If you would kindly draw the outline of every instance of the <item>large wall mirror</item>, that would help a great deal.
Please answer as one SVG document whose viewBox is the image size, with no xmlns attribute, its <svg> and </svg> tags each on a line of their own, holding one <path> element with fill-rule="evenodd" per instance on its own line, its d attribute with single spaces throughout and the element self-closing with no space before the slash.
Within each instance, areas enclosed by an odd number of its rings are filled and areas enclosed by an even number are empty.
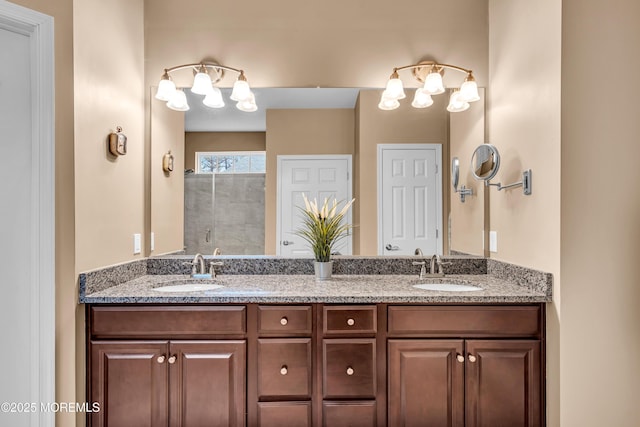
<svg viewBox="0 0 640 427">
<path fill-rule="evenodd" d="M 187 113 L 174 112 L 151 96 L 151 229 L 154 234 L 154 247 L 150 255 L 161 255 L 184 250 L 188 253 L 212 254 L 217 247 L 225 255 L 275 255 L 283 238 L 277 235 L 278 189 L 277 156 L 315 156 L 340 155 L 351 159 L 351 181 L 356 202 L 353 209 L 354 227 L 351 254 L 356 255 L 377 255 L 379 251 L 378 236 L 379 231 L 377 193 L 378 145 L 406 144 L 440 145 L 442 158 L 438 166 L 442 179 L 440 191 L 441 230 L 437 230 L 445 254 L 483 255 L 482 238 L 484 219 L 484 200 L 482 186 L 467 179 L 471 176 L 468 167 L 473 149 L 484 140 L 484 109 L 482 103 L 473 103 L 471 109 L 462 113 L 448 113 L 446 109 L 447 95 L 434 98 L 434 105 L 426 109 L 413 109 L 408 104 L 395 111 L 382 111 L 377 108 L 381 90 L 350 88 L 256 88 L 255 93 L 259 111 L 251 113 L 239 111 L 231 101 L 223 109 L 210 109 L 202 105 L 200 97 L 187 92 L 190 109 Z M 461 158 L 460 184 L 476 185 L 474 195 L 463 206 L 451 191 L 450 160 L 453 156 Z M 161 159 L 169 150 L 174 157 L 175 171 L 168 173 L 161 169 Z M 228 94 L 223 88 L 223 97 L 228 102 Z M 406 248 L 407 254 L 413 254 L 414 248 Z M 399 255 L 392 251 L 386 255 Z"/>
</svg>

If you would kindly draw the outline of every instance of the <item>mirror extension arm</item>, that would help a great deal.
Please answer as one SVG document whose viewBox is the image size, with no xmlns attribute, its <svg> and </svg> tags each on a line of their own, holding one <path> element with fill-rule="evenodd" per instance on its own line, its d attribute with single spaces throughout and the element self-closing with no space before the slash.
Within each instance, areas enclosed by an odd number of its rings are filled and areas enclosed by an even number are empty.
<svg viewBox="0 0 640 427">
<path fill-rule="evenodd" d="M 498 191 L 511 188 L 516 187 L 522 186 L 524 195 L 531 195 L 532 191 L 531 174 L 532 174 L 531 169 L 528 169 L 523 172 L 521 181 L 503 186 L 499 183 L 495 184 L 488 181 L 484 181 L 487 186 L 494 186 L 498 187 Z"/>
</svg>

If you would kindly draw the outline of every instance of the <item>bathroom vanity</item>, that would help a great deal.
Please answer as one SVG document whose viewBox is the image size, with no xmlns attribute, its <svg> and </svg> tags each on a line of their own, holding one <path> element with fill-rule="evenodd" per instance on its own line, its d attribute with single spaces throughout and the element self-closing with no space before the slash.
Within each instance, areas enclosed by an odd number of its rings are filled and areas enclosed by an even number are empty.
<svg viewBox="0 0 640 427">
<path fill-rule="evenodd" d="M 416 425 L 477 426 L 485 425 L 536 426 L 545 425 L 545 303 L 550 300 L 550 289 L 511 282 L 487 273 L 446 277 L 447 281 L 471 283 L 483 290 L 467 292 L 426 291 L 413 287 L 418 277 L 396 274 L 370 275 L 338 275 L 330 283 L 317 283 L 308 275 L 221 275 L 217 281 L 225 287 L 211 291 L 184 293 L 164 293 L 153 290 L 177 280 L 175 275 L 144 275 L 91 293 L 90 285 L 81 290 L 81 301 L 87 304 L 87 376 L 88 400 L 101 404 L 101 411 L 89 415 L 91 425 L 183 426 L 383 426 Z"/>
</svg>

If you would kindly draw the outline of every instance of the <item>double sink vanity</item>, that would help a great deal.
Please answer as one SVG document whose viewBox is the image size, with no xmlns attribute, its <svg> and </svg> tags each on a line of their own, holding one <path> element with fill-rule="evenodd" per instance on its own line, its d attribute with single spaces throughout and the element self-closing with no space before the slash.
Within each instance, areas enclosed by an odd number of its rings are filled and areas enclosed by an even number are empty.
<svg viewBox="0 0 640 427">
<path fill-rule="evenodd" d="M 87 305 L 87 399 L 101 404 L 101 411 L 88 415 L 90 425 L 181 426 L 388 426 L 411 425 L 450 426 L 536 426 L 545 425 L 545 303 L 551 302 L 552 275 L 480 257 L 448 257 L 445 277 L 419 279 L 414 257 L 336 257 L 332 281 L 315 282 L 311 259 L 215 257 L 223 263 L 215 279 L 192 279 L 186 257 L 149 258 L 80 275 L 80 302 Z"/>
</svg>

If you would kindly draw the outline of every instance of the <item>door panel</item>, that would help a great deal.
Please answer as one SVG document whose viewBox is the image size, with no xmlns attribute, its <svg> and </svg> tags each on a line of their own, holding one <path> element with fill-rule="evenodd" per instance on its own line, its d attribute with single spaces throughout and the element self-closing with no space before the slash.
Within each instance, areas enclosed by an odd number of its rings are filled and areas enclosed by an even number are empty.
<svg viewBox="0 0 640 427">
<path fill-rule="evenodd" d="M 245 381 L 246 347 L 245 341 L 172 341 L 170 345 L 170 355 L 176 357 L 175 363 L 171 365 L 170 375 L 171 391 L 170 423 L 172 427 L 205 425 L 210 427 L 221 426 L 245 426 L 245 402 L 246 398 Z"/>
<path fill-rule="evenodd" d="M 379 213 L 379 255 L 413 255 L 416 248 L 421 248 L 424 254 L 442 253 L 442 240 L 441 236 L 442 222 L 442 213 L 441 180 L 438 166 L 441 162 L 440 147 L 432 144 L 415 144 L 411 145 L 379 145 Z"/>
<path fill-rule="evenodd" d="M 312 257 L 313 254 L 307 242 L 295 234 L 295 230 L 300 228 L 302 219 L 300 208 L 304 206 L 303 193 L 311 200 L 316 199 L 320 207 L 325 199 L 332 201 L 335 197 L 339 202 L 347 202 L 351 197 L 351 180 L 350 175 L 351 161 L 350 156 L 324 156 L 302 157 L 278 156 L 278 183 L 280 199 L 278 213 L 279 234 L 277 243 L 276 254 L 286 256 L 303 256 Z M 343 255 L 351 255 L 351 235 L 339 242 L 340 247 L 336 249 Z M 351 209 L 346 220 L 351 223 Z"/>
<path fill-rule="evenodd" d="M 470 427 L 500 427 L 521 426 L 532 427 L 541 425 L 541 405 L 542 399 L 540 387 L 541 380 L 540 363 L 540 340 L 509 341 L 468 340 L 466 344 L 468 359 L 466 363 L 466 425 Z"/>
<path fill-rule="evenodd" d="M 463 354 L 463 340 L 389 340 L 388 351 L 389 392 L 388 397 L 388 426 L 399 426 L 460 427 L 464 426 L 464 363 L 458 362 L 458 356 Z"/>
</svg>

